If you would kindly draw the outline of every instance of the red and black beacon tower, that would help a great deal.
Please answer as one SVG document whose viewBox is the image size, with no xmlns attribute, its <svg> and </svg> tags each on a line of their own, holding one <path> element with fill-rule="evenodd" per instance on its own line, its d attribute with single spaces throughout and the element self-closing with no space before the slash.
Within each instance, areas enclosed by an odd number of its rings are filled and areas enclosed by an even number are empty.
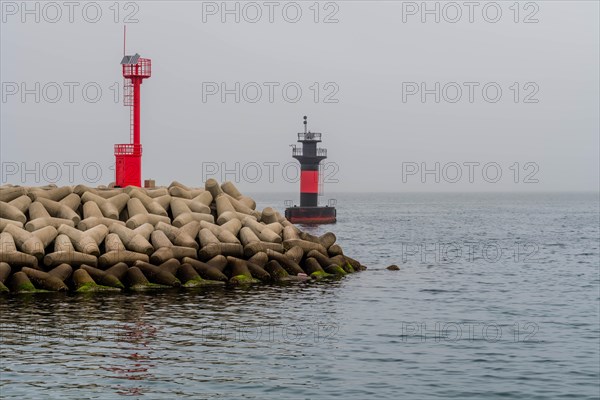
<svg viewBox="0 0 600 400">
<path fill-rule="evenodd" d="M 141 172 L 142 146 L 140 136 L 140 87 L 144 79 L 151 77 L 151 59 L 142 58 L 137 53 L 134 55 L 124 55 L 121 62 L 124 81 L 124 86 L 123 99 L 124 105 L 130 107 L 130 142 L 126 144 L 114 144 L 115 166 L 115 186 L 118 187 L 134 186 L 141 187 Z"/>
<path fill-rule="evenodd" d="M 321 161 L 327 158 L 327 150 L 324 148 L 318 148 L 316 144 L 321 142 L 322 133 L 311 132 L 307 130 L 307 117 L 304 115 L 304 133 L 298 133 L 298 142 L 303 144 L 301 148 L 293 144 L 292 156 L 300 162 L 301 169 L 300 182 L 300 206 L 286 208 L 285 212 L 285 216 L 291 223 L 320 224 L 332 223 L 336 222 L 336 211 L 335 207 L 325 206 L 318 206 L 318 200 L 320 189 L 320 182 L 319 165 Z"/>
</svg>

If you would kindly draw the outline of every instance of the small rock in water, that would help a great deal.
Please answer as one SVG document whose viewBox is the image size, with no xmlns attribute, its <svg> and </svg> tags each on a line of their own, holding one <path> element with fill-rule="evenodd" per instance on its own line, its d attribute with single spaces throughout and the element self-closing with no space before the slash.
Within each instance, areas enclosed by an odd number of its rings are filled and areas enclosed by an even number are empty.
<svg viewBox="0 0 600 400">
<path fill-rule="evenodd" d="M 386 268 L 387 270 L 394 271 L 398 271 L 400 269 L 397 265 L 393 264 L 395 265 L 391 265 Z"/>
</svg>

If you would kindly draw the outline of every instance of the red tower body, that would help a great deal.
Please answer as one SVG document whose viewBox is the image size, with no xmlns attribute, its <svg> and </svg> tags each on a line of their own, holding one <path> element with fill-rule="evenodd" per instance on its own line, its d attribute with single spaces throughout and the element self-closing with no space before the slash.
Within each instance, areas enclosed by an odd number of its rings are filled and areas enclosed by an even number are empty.
<svg viewBox="0 0 600 400">
<path fill-rule="evenodd" d="M 126 144 L 114 144 L 115 166 L 115 187 L 137 186 L 141 187 L 141 168 L 142 148 L 140 136 L 140 87 L 144 79 L 151 77 L 151 59 L 142 58 L 137 53 L 132 56 L 124 56 L 121 62 L 124 81 L 124 105 L 130 107 L 130 142 Z"/>
</svg>

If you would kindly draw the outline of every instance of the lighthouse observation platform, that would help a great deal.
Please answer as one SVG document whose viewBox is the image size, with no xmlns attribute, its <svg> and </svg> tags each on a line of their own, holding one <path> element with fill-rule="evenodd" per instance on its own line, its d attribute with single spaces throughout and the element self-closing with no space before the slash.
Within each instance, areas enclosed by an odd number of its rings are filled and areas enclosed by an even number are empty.
<svg viewBox="0 0 600 400">
<path fill-rule="evenodd" d="M 114 144 L 114 156 L 124 156 L 128 155 L 135 156 L 142 156 L 142 144 L 135 144 L 129 143 L 127 144 Z"/>
<path fill-rule="evenodd" d="M 304 148 L 298 147 L 294 147 L 292 150 L 292 156 L 308 156 L 327 157 L 327 149 L 321 148 L 317 148 L 316 150 L 316 154 L 304 154 L 303 149 Z"/>
<path fill-rule="evenodd" d="M 301 132 L 303 133 L 298 133 L 298 140 L 299 142 L 310 141 L 321 142 L 321 138 L 322 134 L 317 132 Z"/>
</svg>

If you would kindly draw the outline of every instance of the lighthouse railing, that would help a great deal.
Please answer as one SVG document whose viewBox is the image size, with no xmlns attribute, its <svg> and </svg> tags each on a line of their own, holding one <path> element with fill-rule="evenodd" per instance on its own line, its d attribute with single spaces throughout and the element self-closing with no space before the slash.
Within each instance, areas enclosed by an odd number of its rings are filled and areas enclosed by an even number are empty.
<svg viewBox="0 0 600 400">
<path fill-rule="evenodd" d="M 114 155 L 117 156 L 133 155 L 137 156 L 142 154 L 142 145 L 140 144 L 133 144 L 129 143 L 131 144 L 115 144 L 114 147 Z"/>
<path fill-rule="evenodd" d="M 316 151 L 316 156 L 319 157 L 327 157 L 327 149 L 321 148 L 317 148 Z M 300 147 L 295 147 L 297 148 L 292 148 L 292 156 L 303 156 L 303 149 Z M 307 157 L 311 156 L 310 154 L 306 154 Z"/>
<path fill-rule="evenodd" d="M 305 132 L 307 133 L 298 133 L 298 141 L 321 141 L 321 133 L 309 132 Z"/>
<path fill-rule="evenodd" d="M 151 63 L 151 59 L 140 58 L 136 64 L 122 64 L 123 76 L 126 78 L 138 77 L 145 78 L 149 78 L 151 75 L 151 71 L 152 67 Z"/>
</svg>

